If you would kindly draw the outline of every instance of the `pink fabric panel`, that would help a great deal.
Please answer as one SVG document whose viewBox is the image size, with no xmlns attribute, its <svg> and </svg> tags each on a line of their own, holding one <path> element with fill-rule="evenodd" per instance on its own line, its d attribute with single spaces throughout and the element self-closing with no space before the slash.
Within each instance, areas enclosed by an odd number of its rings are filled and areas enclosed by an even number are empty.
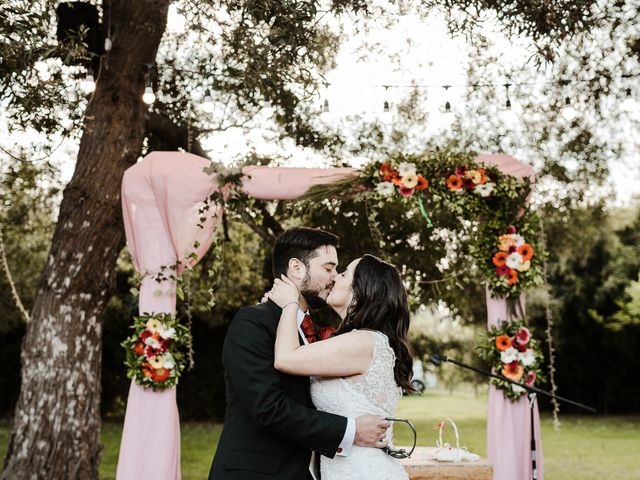
<svg viewBox="0 0 640 480">
<path fill-rule="evenodd" d="M 199 260 L 210 246 L 215 227 L 220 219 L 220 210 L 214 206 L 208 216 L 215 211 L 218 216 L 207 220 L 202 229 L 198 227 L 197 205 L 214 190 L 214 180 L 201 170 L 210 163 L 205 159 L 187 153 L 171 152 L 154 152 L 125 172 L 122 184 L 123 215 L 128 247 L 137 270 L 144 275 L 140 288 L 139 313 L 175 313 L 176 299 L 174 282 L 166 281 L 159 283 L 152 278 L 162 265 L 171 265 L 192 251 L 196 251 Z M 175 388 L 159 392 L 143 388 L 132 381 L 128 398 L 116 475 L 117 480 L 180 480 L 180 428 Z M 197 239 L 201 246 L 194 250 L 192 246 Z"/>
<path fill-rule="evenodd" d="M 243 192 L 257 199 L 285 200 L 300 197 L 310 188 L 315 185 L 333 183 L 353 175 L 358 175 L 358 170 L 351 168 L 313 169 L 305 168 L 274 168 L 262 166 L 252 166 L 242 169 L 245 176 L 242 188 Z"/>
<path fill-rule="evenodd" d="M 529 177 L 533 183 L 535 180 L 535 172 L 532 166 L 520 162 L 510 155 L 502 154 L 481 154 L 475 159 L 479 162 L 484 164 L 498 167 L 502 173 L 519 178 Z"/>
<path fill-rule="evenodd" d="M 530 412 L 528 398 L 525 396 L 516 402 L 512 402 L 503 395 L 501 391 L 491 385 L 489 392 L 488 417 L 487 424 L 487 455 L 494 467 L 493 480 L 528 480 L 532 479 L 530 438 L 531 430 Z M 488 322 L 488 327 L 494 326 L 503 321 L 508 319 L 507 304 L 505 298 L 492 298 L 488 289 L 486 293 Z M 542 445 L 537 400 L 534 409 L 534 424 L 537 452 L 537 480 L 543 480 L 544 476 Z"/>
</svg>

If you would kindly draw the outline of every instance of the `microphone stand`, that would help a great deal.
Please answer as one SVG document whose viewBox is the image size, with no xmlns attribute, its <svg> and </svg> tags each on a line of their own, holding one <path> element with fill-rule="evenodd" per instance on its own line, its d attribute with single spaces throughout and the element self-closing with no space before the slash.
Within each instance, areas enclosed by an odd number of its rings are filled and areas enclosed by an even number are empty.
<svg viewBox="0 0 640 480">
<path fill-rule="evenodd" d="M 502 375 L 496 374 L 452 359 L 445 355 L 437 354 L 429 356 L 428 361 L 439 367 L 444 362 L 449 362 L 461 367 L 474 371 L 483 375 L 501 380 L 517 386 L 527 391 L 529 402 L 531 425 L 531 444 L 532 479 L 537 480 L 537 448 L 535 439 L 534 424 L 534 406 L 537 393 L 541 394 L 581 408 L 593 413 L 597 413 L 595 409 L 591 407 L 551 393 L 541 389 L 514 381 Z"/>
</svg>

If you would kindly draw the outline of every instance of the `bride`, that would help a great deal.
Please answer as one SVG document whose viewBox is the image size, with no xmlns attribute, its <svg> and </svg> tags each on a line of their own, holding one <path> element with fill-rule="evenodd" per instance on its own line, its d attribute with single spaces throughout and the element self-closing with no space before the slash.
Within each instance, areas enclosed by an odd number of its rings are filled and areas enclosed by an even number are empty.
<svg viewBox="0 0 640 480">
<path fill-rule="evenodd" d="M 407 337 L 409 318 L 407 296 L 398 271 L 394 266 L 371 255 L 366 255 L 350 263 L 346 270 L 335 277 L 335 283 L 326 301 L 340 316 L 342 321 L 333 338 L 301 346 L 298 335 L 297 320 L 299 293 L 294 283 L 285 276 L 275 280 L 273 288 L 267 297 L 283 308 L 277 331 L 275 347 L 275 368 L 283 373 L 312 377 L 311 394 L 313 402 L 318 410 L 349 417 L 370 414 L 394 417 L 403 390 L 411 391 L 412 360 Z M 321 457 L 321 475 L 323 480 L 365 479 L 370 480 L 400 480 L 409 478 L 400 463 L 380 449 L 354 446 L 349 456 Z M 391 445 L 393 431 L 390 427 L 385 440 Z"/>
</svg>

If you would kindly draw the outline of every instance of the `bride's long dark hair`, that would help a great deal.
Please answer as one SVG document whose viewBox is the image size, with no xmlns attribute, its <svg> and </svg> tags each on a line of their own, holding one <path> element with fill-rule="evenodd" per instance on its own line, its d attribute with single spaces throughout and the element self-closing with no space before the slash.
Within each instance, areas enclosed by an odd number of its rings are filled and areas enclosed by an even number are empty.
<svg viewBox="0 0 640 480">
<path fill-rule="evenodd" d="M 367 253 L 361 259 L 355 269 L 352 282 L 353 298 L 347 310 L 346 317 L 335 333 L 337 335 L 357 329 L 367 329 L 380 331 L 388 337 L 389 343 L 395 354 L 396 358 L 394 373 L 396 383 L 406 391 L 410 392 L 414 390 L 411 385 L 413 359 L 408 338 L 408 333 L 410 318 L 406 291 L 399 273 L 395 266 Z"/>
</svg>

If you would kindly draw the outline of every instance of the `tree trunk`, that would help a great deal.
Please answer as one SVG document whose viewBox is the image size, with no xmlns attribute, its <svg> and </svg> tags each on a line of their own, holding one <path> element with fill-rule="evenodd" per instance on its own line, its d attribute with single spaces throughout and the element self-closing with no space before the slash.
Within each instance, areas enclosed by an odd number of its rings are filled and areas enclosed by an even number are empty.
<svg viewBox="0 0 640 480">
<path fill-rule="evenodd" d="M 125 243 L 121 215 L 120 188 L 123 171 L 136 162 L 140 154 L 145 133 L 145 106 L 141 100 L 145 79 L 144 64 L 153 64 L 166 24 L 169 0 L 117 0 L 111 2 L 111 34 L 113 48 L 101 71 L 93 99 L 88 107 L 75 172 L 65 190 L 48 260 L 44 269 L 22 349 L 21 387 L 12 433 L 1 479 L 97 479 L 100 456 L 100 387 L 102 315 L 114 284 L 116 258 Z"/>
</svg>

